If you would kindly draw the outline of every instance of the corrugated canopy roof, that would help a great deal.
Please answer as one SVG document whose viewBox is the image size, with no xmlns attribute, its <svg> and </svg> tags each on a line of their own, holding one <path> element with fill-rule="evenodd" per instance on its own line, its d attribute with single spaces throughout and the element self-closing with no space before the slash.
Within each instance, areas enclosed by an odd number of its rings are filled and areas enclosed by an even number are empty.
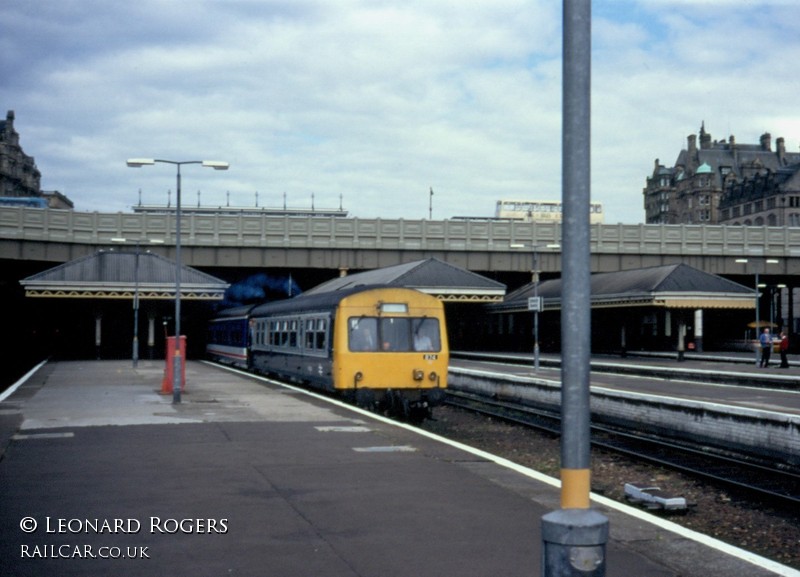
<svg viewBox="0 0 800 577">
<path fill-rule="evenodd" d="M 18 281 L 24 288 L 28 297 L 81 298 L 132 298 L 138 286 L 139 299 L 170 299 L 175 297 L 175 262 L 149 252 L 121 251 L 102 251 L 71 261 Z M 229 285 L 222 280 L 187 266 L 181 266 L 181 298 L 197 300 L 220 300 Z"/>
<path fill-rule="evenodd" d="M 434 296 L 444 301 L 455 302 L 500 302 L 505 294 L 506 285 L 461 268 L 449 264 L 434 258 L 426 259 L 340 277 L 326 282 L 305 292 L 305 295 L 340 290 L 363 285 L 385 285 L 412 288 Z"/>
<path fill-rule="evenodd" d="M 683 263 L 608 273 L 599 273 L 591 275 L 591 308 L 613 307 L 654 306 L 672 308 L 724 308 L 747 309 L 755 307 L 753 289 L 718 276 L 704 272 Z M 534 296 L 534 284 L 530 283 L 507 295 L 502 304 L 492 306 L 493 312 L 515 312 L 527 310 L 528 298 Z M 561 307 L 562 279 L 556 279 L 539 283 L 537 295 L 543 298 L 545 310 L 557 310 Z"/>
</svg>

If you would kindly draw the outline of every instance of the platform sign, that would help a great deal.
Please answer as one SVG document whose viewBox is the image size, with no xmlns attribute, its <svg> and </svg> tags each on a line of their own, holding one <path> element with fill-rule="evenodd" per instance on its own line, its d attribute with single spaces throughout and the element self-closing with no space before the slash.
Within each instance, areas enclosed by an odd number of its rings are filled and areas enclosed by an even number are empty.
<svg viewBox="0 0 800 577">
<path fill-rule="evenodd" d="M 541 312 L 543 309 L 543 297 L 528 297 L 528 310 L 535 312 Z"/>
</svg>

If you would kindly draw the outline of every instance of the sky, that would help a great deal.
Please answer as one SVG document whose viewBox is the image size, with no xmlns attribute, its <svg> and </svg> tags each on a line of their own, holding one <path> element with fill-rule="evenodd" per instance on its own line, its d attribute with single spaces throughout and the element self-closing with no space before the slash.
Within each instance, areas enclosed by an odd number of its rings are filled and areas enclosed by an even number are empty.
<svg viewBox="0 0 800 577">
<path fill-rule="evenodd" d="M 163 205 L 175 201 L 176 169 L 164 163 L 137 169 L 126 167 L 126 158 L 228 161 L 228 172 L 187 165 L 182 170 L 183 205 L 311 208 L 342 208 L 358 218 L 446 219 L 456 216 L 493 216 L 497 199 L 561 200 L 562 3 L 556 0 L 142 0 L 3 0 L 0 4 L 0 114 L 13 109 L 21 146 L 42 172 L 42 188 L 67 194 L 77 211 L 128 212 L 138 203 Z M 603 203 L 606 223 L 644 222 L 642 191 L 657 159 L 671 167 L 690 134 L 698 134 L 702 122 L 715 141 L 734 135 L 739 143 L 758 143 L 762 133 L 785 138 L 788 151 L 800 147 L 797 63 L 800 59 L 800 3 L 790 0 L 595 0 L 592 5 L 592 200 Z"/>
</svg>

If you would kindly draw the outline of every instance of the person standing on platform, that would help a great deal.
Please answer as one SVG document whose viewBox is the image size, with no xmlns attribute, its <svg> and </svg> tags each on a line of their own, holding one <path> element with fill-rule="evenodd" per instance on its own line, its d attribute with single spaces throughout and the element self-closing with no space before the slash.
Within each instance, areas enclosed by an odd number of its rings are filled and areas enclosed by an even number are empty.
<svg viewBox="0 0 800 577">
<path fill-rule="evenodd" d="M 765 328 L 760 336 L 761 358 L 759 366 L 764 368 L 768 368 L 771 353 L 772 345 L 772 340 L 769 328 Z"/>
<path fill-rule="evenodd" d="M 788 337 L 783 330 L 780 334 L 780 357 L 781 359 L 780 368 L 789 368 L 788 358 L 787 357 L 788 351 L 789 341 Z"/>
</svg>

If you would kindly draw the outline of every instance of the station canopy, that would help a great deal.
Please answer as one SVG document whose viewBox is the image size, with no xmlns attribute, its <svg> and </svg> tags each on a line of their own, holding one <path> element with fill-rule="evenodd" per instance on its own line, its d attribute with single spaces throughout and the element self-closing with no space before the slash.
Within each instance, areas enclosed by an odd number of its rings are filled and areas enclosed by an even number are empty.
<svg viewBox="0 0 800 577">
<path fill-rule="evenodd" d="M 137 291 L 139 299 L 175 299 L 176 262 L 146 251 L 112 250 L 101 250 L 94 254 L 71 261 L 28 277 L 19 281 L 28 297 L 112 299 L 132 299 Z M 222 300 L 229 285 L 222 280 L 187 266 L 181 266 L 181 298 L 191 300 Z"/>
<path fill-rule="evenodd" d="M 615 272 L 592 274 L 591 279 L 591 309 L 618 307 L 660 307 L 674 309 L 755 309 L 754 289 L 684 264 L 674 264 Z M 528 299 L 534 296 L 534 284 L 530 283 L 507 295 L 502 304 L 491 305 L 491 312 L 520 312 L 528 310 Z M 561 309 L 562 279 L 554 279 L 540 283 L 536 289 L 543 302 L 544 311 Z"/>
<path fill-rule="evenodd" d="M 303 295 L 308 295 L 341 290 L 359 286 L 376 285 L 384 285 L 416 289 L 421 292 L 429 294 L 445 302 L 481 302 L 486 303 L 501 302 L 507 287 L 501 283 L 447 263 L 435 258 L 430 258 L 402 264 L 348 275 L 333 279 L 304 292 Z"/>
</svg>

